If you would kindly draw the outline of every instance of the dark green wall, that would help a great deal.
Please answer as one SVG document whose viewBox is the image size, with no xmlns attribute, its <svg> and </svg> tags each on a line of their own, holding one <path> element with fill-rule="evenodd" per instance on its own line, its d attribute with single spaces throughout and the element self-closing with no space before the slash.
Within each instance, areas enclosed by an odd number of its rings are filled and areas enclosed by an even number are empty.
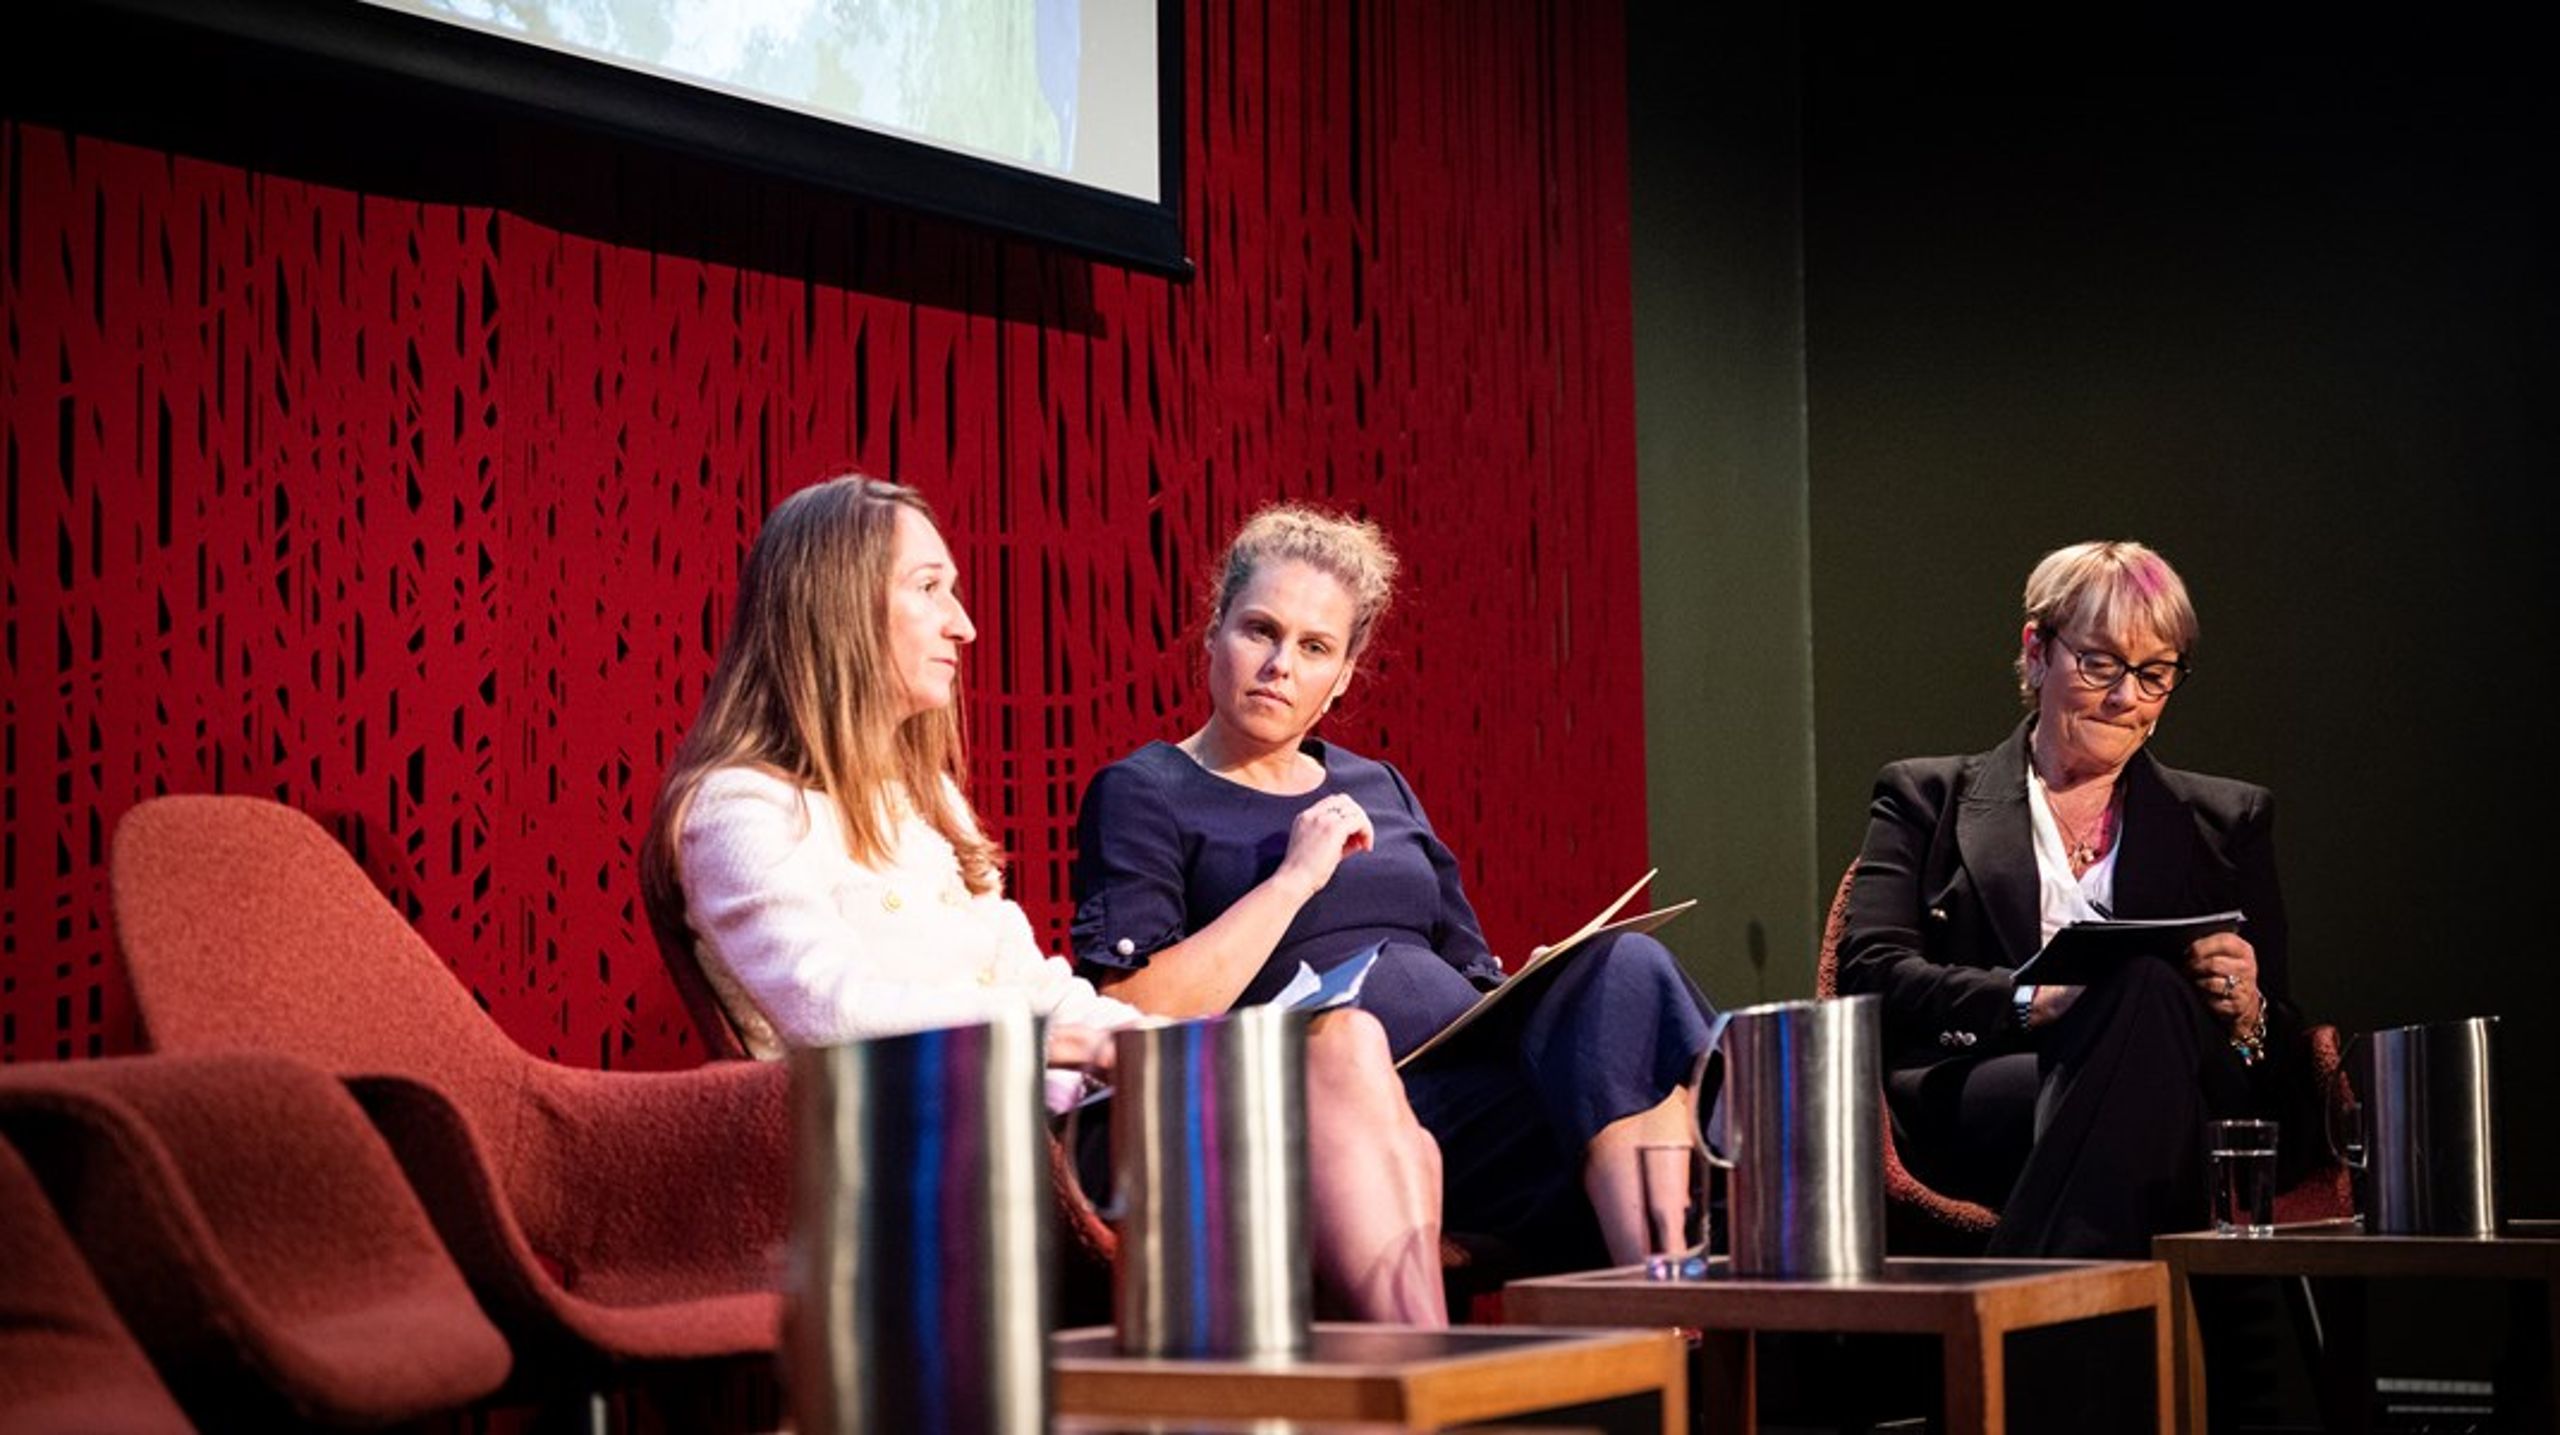
<svg viewBox="0 0 2560 1435">
<path fill-rule="evenodd" d="M 1658 899 L 1698 898 L 1700 907 L 1663 934 L 1707 990 L 1725 1005 L 1809 994 L 1816 929 L 1809 905 L 1819 862 L 1813 835 L 1814 781 L 1798 185 L 1800 172 L 1796 69 L 1768 58 L 1794 53 L 1793 20 L 1760 7 L 1639 4 L 1630 8 L 1631 192 L 1649 810 Z"/>
<path fill-rule="evenodd" d="M 2020 30 L 1923 11 L 1847 22 L 1637 0 L 1629 24 L 1651 828 L 1665 893 L 1704 899 L 1671 938 L 1722 1001 L 1809 993 L 1820 903 L 1860 840 L 1871 775 L 1893 757 L 1987 747 L 2012 723 L 2017 586 L 2038 554 L 2086 536 L 2135 536 L 2162 548 L 2190 579 L 2205 623 L 2194 686 L 2172 702 L 2157 749 L 2167 762 L 2253 778 L 2276 789 L 2301 999 L 2348 1031 L 2485 1012 L 2502 1015 L 2513 1210 L 2560 1212 L 2560 1145 L 2543 1133 L 2560 1079 L 2560 952 L 2542 930 L 2554 707 L 2550 479 L 2560 472 L 2560 284 L 2555 284 L 2555 104 L 2523 37 L 2466 15 L 2397 16 L 2387 30 L 2221 14 L 2208 26 L 2159 15 Z"/>
<path fill-rule="evenodd" d="M 1804 42 L 1804 209 L 1818 851 L 1831 872 L 1856 851 L 1871 774 L 1894 756 L 1988 747 L 2015 719 L 2016 588 L 2040 552 L 2083 537 L 2137 537 L 2163 550 L 2188 579 L 2204 621 L 2194 684 L 2172 701 L 2154 750 L 2166 762 L 2257 779 L 2276 789 L 2299 994 L 2312 1013 L 2352 1029 L 2482 1013 L 2503 1015 L 2516 1207 L 2557 1209 L 2547 1093 L 2560 1084 L 2560 956 L 2540 917 L 2560 716 L 2550 700 L 2555 366 L 2552 104 L 2520 38 L 2403 19 L 2389 31 L 2153 25 L 2101 35 L 1809 23 Z"/>
</svg>

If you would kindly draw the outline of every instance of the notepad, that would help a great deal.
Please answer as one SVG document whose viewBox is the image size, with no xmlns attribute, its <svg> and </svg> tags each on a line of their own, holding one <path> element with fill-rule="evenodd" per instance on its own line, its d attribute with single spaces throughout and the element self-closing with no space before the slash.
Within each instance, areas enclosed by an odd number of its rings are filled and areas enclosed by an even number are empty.
<svg viewBox="0 0 2560 1435">
<path fill-rule="evenodd" d="M 2240 909 L 2202 915 L 2161 919 L 2087 920 L 2066 924 L 2013 974 L 2017 985 L 2088 985 L 2131 957 L 2148 955 L 2172 962 L 2181 961 L 2188 945 L 2202 936 L 2236 930 L 2246 920 Z"/>
<path fill-rule="evenodd" d="M 1399 1070 L 1453 1039 L 1504 1000 L 1551 980 L 1553 966 L 1600 937 L 1627 932 L 1649 932 L 1696 905 L 1695 898 L 1623 918 L 1617 915 L 1653 878 L 1659 869 L 1650 870 L 1576 931 L 1556 942 L 1535 947 L 1526 963 L 1501 983 L 1485 993 L 1458 1016 L 1395 1062 Z"/>
</svg>

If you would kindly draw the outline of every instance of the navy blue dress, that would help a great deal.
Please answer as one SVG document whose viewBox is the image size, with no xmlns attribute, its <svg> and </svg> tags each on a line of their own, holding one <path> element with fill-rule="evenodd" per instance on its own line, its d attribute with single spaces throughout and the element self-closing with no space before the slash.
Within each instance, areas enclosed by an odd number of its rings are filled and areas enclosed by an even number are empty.
<svg viewBox="0 0 2560 1435">
<path fill-rule="evenodd" d="M 1334 793 L 1359 801 L 1375 829 L 1374 848 L 1343 860 L 1327 886 L 1306 903 L 1236 1004 L 1268 1001 L 1304 963 L 1321 972 L 1382 943 L 1360 997 L 1401 1056 L 1504 979 L 1460 882 L 1455 858 L 1435 835 L 1408 785 L 1393 767 L 1311 739 L 1302 748 L 1326 769 L 1323 785 L 1304 794 L 1274 795 L 1210 774 L 1174 745 L 1156 741 L 1095 774 L 1080 805 L 1073 947 L 1088 976 L 1134 969 L 1207 924 L 1278 869 L 1297 813 Z M 1581 1183 L 1584 1147 L 1604 1125 L 1655 1106 L 1689 1077 L 1710 1039 L 1710 1009 L 1659 941 L 1630 933 L 1557 964 L 1546 989 L 1506 1004 L 1403 1072 L 1409 1103 L 1443 1149 L 1445 1227 L 1502 1241 L 1529 1264 L 1561 1268 L 1599 1263 L 1606 1255 Z"/>
</svg>

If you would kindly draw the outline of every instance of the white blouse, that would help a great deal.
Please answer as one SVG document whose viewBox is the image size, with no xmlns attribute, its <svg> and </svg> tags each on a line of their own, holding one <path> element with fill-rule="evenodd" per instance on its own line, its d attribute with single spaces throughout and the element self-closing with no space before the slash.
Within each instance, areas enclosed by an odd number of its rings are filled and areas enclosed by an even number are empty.
<svg viewBox="0 0 2560 1435">
<path fill-rule="evenodd" d="M 1136 1008 L 1100 994 L 1061 958 L 1041 952 L 1023 909 L 999 895 L 969 892 L 952 845 L 900 797 L 888 864 L 866 867 L 850 855 L 836 805 L 821 795 L 762 769 L 729 766 L 708 774 L 690 801 L 678 838 L 678 865 L 697 957 L 752 1053 L 770 1059 L 795 1046 L 816 1046 L 978 1022 L 1023 1005 L 1052 1020 L 1111 1030 L 1143 1020 Z"/>
<path fill-rule="evenodd" d="M 2027 775 L 2035 853 L 2040 879 L 2040 942 L 2049 941 L 2062 926 L 2074 921 L 2103 919 L 2113 908 L 2113 876 L 2122 843 L 2121 829 L 2104 857 L 2076 877 L 2072 872 L 2065 839 L 2051 811 L 2046 786 L 2030 762 Z"/>
</svg>

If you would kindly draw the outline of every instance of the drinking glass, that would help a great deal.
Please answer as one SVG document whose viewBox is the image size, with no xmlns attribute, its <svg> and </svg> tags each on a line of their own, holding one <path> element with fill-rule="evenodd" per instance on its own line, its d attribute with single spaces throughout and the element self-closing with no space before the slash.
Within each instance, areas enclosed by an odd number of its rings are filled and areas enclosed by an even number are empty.
<svg viewBox="0 0 2560 1435">
<path fill-rule="evenodd" d="M 2223 1236 L 2265 1236 L 2273 1234 L 2273 1212 L 2276 1183 L 2277 1128 L 2274 1121 L 2254 1119 L 2219 1119 L 2208 1123 L 2214 1229 Z"/>
<path fill-rule="evenodd" d="M 1705 1152 L 1693 1143 L 1640 1145 L 1638 1149 L 1640 1196 L 1644 1210 L 1646 1231 L 1645 1275 L 1652 1280 L 1702 1279 L 1706 1272 L 1708 1169 Z"/>
</svg>

